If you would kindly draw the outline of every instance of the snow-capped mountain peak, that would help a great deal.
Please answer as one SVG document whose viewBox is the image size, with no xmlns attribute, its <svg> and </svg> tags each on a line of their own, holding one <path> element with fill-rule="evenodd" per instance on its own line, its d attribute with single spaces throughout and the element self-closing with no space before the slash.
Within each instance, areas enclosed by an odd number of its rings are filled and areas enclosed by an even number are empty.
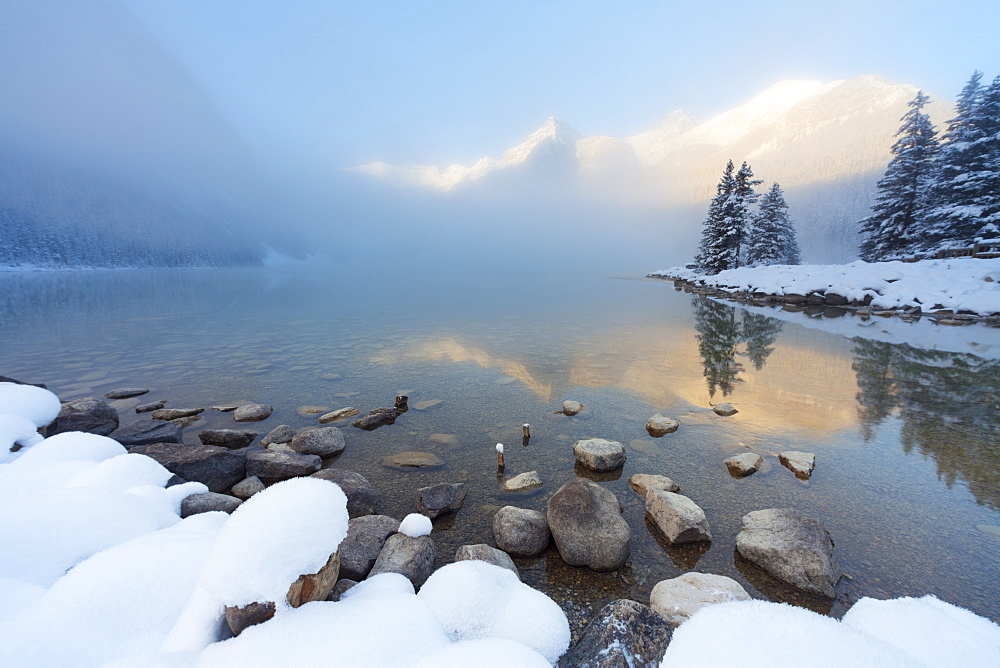
<svg viewBox="0 0 1000 668">
<path fill-rule="evenodd" d="M 581 136 L 561 120 L 555 117 L 549 117 L 538 130 L 534 132 L 523 142 L 505 151 L 498 164 L 503 167 L 518 165 L 524 162 L 542 146 L 557 147 L 564 147 L 572 150 Z"/>
</svg>

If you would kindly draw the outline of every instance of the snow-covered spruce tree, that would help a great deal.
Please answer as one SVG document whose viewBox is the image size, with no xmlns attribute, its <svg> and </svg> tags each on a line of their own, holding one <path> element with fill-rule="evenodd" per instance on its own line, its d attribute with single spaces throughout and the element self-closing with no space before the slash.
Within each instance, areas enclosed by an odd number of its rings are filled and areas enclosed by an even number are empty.
<svg viewBox="0 0 1000 668">
<path fill-rule="evenodd" d="M 934 170 L 933 166 L 938 150 L 936 131 L 928 115 L 921 111 L 931 98 L 919 90 L 917 96 L 907 105 L 911 108 L 901 119 L 902 125 L 896 134 L 898 138 L 891 150 L 893 156 L 884 175 L 877 185 L 877 193 L 871 216 L 860 221 L 861 233 L 867 235 L 860 245 L 860 257 L 867 261 L 879 261 L 912 252 L 925 234 L 918 221 L 923 219 L 922 213 L 927 204 L 927 194 Z"/>
<path fill-rule="evenodd" d="M 982 73 L 977 70 L 968 81 L 956 101 L 956 113 L 942 138 L 935 177 L 931 189 L 931 206 L 924 212 L 923 223 L 927 234 L 921 249 L 932 252 L 949 247 L 968 247 L 978 239 L 1000 236 L 1000 133 L 1000 76 L 986 89 L 980 84 Z"/>
<path fill-rule="evenodd" d="M 753 179 L 753 172 L 745 161 L 737 173 L 733 175 L 734 165 L 730 159 L 717 188 L 717 195 L 711 202 L 708 215 L 704 223 L 704 229 L 697 262 L 704 270 L 714 274 L 724 270 L 741 267 L 743 242 L 750 215 L 750 205 L 757 201 L 757 193 L 752 189 L 762 181 Z"/>
<path fill-rule="evenodd" d="M 751 218 L 746 237 L 746 248 L 745 261 L 747 265 L 754 266 L 778 264 L 800 264 L 800 253 L 794 230 L 787 213 L 788 206 L 778 183 L 774 183 L 768 192 L 761 198 L 758 210 Z"/>
</svg>

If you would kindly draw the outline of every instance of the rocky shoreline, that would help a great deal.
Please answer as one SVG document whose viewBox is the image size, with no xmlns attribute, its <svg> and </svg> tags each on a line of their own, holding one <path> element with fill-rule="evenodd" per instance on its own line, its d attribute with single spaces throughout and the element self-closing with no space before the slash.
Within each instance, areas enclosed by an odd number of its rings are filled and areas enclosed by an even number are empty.
<svg viewBox="0 0 1000 668">
<path fill-rule="evenodd" d="M 748 292 L 735 287 L 711 284 L 709 276 L 693 280 L 671 275 L 655 273 L 646 277 L 672 282 L 676 290 L 751 306 L 779 308 L 789 312 L 802 312 L 808 315 L 835 318 L 851 314 L 865 320 L 875 317 L 896 317 L 905 322 L 914 322 L 926 317 L 943 326 L 960 326 L 980 323 L 1000 328 L 1000 315 L 984 315 L 969 311 L 957 311 L 932 305 L 926 310 L 919 306 L 895 308 L 872 308 L 873 297 L 868 295 L 863 299 L 850 299 L 834 292 L 812 291 L 806 294 L 793 293 L 777 294 L 759 291 Z"/>
<path fill-rule="evenodd" d="M 332 465 L 332 460 L 346 449 L 348 427 L 326 426 L 361 414 L 354 407 L 316 415 L 319 425 L 295 429 L 283 423 L 264 433 L 250 429 L 204 429 L 198 432 L 199 444 L 183 443 L 183 433 L 207 408 L 165 408 L 166 399 L 134 406 L 136 414 L 150 417 L 122 427 L 119 412 L 102 398 L 88 397 L 65 402 L 44 432 L 47 436 L 76 431 L 111 437 L 135 454 L 149 456 L 173 474 L 166 487 L 201 482 L 208 491 L 188 495 L 181 501 L 181 518 L 213 511 L 234 513 L 243 503 L 272 486 L 291 479 L 308 477 L 335 483 L 347 497 L 348 534 L 320 572 L 303 574 L 289 585 L 288 603 L 294 607 L 316 600 L 336 601 L 354 586 L 381 573 L 400 573 L 418 590 L 434 571 L 436 552 L 429 519 L 458 512 L 468 494 L 464 483 L 441 483 L 417 489 L 416 512 L 401 520 L 379 513 L 380 496 L 364 475 Z M 622 505 L 613 492 L 588 479 L 574 476 L 549 498 L 545 513 L 511 505 L 498 509 L 493 519 L 494 545 L 472 544 L 460 546 L 453 561 L 479 560 L 520 574 L 511 557 L 535 557 L 554 545 L 566 565 L 599 572 L 619 570 L 629 557 L 632 530 L 621 516 Z M 622 599 L 607 604 L 583 626 L 577 610 L 563 611 L 577 628 L 560 665 L 616 665 L 622 660 L 639 665 L 656 665 L 669 643 L 673 629 L 704 605 L 751 598 L 739 583 L 725 576 L 689 573 L 657 583 L 648 604 Z M 741 556 L 765 572 L 809 596 L 832 599 L 841 574 L 833 555 L 833 541 L 819 523 L 790 509 L 771 508 L 748 513 L 736 542 Z M 645 502 L 647 515 L 671 546 L 712 541 L 707 514 L 671 480 L 658 474 L 635 474 L 628 483 Z M 577 466 L 596 472 L 620 471 L 627 458 L 623 444 L 594 437 L 572 444 Z M 226 622 L 233 636 L 275 615 L 275 601 L 259 601 L 227 610 Z M 270 418 L 274 410 L 267 404 L 213 405 L 206 410 L 232 414 L 234 423 L 256 423 Z M 392 408 L 378 408 L 349 424 L 366 432 L 391 423 L 408 412 L 405 396 Z M 407 456 L 386 465 L 411 469 L 442 464 L 431 453 L 401 453 Z M 679 429 L 678 421 L 658 413 L 647 421 L 646 431 L 656 439 Z M 535 489 L 543 484 L 534 470 L 509 479 L 512 489 Z M 105 399 L 140 398 L 150 390 L 130 387 L 106 392 Z M 724 462 L 736 478 L 754 474 L 760 463 Z M 782 463 L 802 479 L 811 475 L 814 457 L 805 473 L 791 464 L 800 453 L 783 453 Z M 426 518 L 426 532 L 403 528 L 414 517 Z M 738 411 L 722 403 L 713 410 L 722 419 Z M 585 407 L 567 400 L 563 413 L 573 416 Z"/>
</svg>

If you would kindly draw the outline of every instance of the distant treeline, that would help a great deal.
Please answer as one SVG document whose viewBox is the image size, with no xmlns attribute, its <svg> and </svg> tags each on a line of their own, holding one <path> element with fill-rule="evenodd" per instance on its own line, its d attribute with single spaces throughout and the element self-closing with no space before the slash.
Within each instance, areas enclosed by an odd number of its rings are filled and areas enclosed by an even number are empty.
<svg viewBox="0 0 1000 668">
<path fill-rule="evenodd" d="M 48 268 L 81 267 L 125 268 L 199 266 L 239 266 L 261 264 L 265 249 L 251 232 L 238 233 L 239 217 L 237 210 L 206 195 L 180 191 L 173 196 L 145 193 L 127 185 L 66 170 L 56 170 L 25 160 L 5 156 L 0 163 L 0 266 L 30 266 Z"/>
</svg>

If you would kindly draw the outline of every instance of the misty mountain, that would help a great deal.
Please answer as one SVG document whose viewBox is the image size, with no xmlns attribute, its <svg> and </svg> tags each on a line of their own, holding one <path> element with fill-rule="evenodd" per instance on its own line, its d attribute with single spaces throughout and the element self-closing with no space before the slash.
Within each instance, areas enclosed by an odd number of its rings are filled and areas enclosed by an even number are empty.
<svg viewBox="0 0 1000 668">
<path fill-rule="evenodd" d="M 495 192 L 508 202 L 524 189 L 533 193 L 548 189 L 548 199 L 581 197 L 589 201 L 622 206 L 643 212 L 641 227 L 650 233 L 650 213 L 659 210 L 662 222 L 659 232 L 670 236 L 675 253 L 678 243 L 691 249 L 686 259 L 691 258 L 705 210 L 727 160 L 748 161 L 766 186 L 778 181 L 784 189 L 806 261 L 844 261 L 857 257 L 857 221 L 867 215 L 877 182 L 890 158 L 890 148 L 901 117 L 917 89 L 868 75 L 830 83 L 791 81 L 777 83 L 748 102 L 700 123 L 683 111 L 672 112 L 656 128 L 628 137 L 592 136 L 583 138 L 561 121 L 551 118 L 524 142 L 506 151 L 500 159 L 485 157 L 471 166 L 396 166 L 376 162 L 351 169 L 404 189 L 431 189 L 456 201 Z M 950 116 L 950 105 L 938 101 L 930 106 L 930 113 L 939 125 Z M 630 225 L 628 213 L 616 218 L 616 231 Z"/>
<path fill-rule="evenodd" d="M 266 236 L 258 202 L 262 183 L 254 167 L 252 153 L 214 105 L 209 96 L 173 57 L 161 50 L 129 14 L 113 3 L 42 0 L 28 3 L 3 3 L 0 16 L 0 84 L 0 264 L 120 266 L 247 264 L 262 261 Z"/>
</svg>

